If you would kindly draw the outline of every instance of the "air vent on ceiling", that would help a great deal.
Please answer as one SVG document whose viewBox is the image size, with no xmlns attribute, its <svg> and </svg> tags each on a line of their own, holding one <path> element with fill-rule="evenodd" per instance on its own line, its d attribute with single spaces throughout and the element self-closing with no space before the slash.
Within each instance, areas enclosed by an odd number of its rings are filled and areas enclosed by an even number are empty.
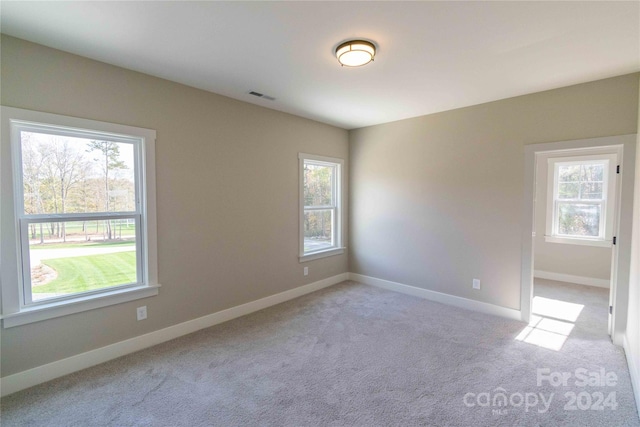
<svg viewBox="0 0 640 427">
<path fill-rule="evenodd" d="M 249 94 L 258 97 L 263 98 L 267 100 L 273 101 L 277 98 L 267 95 L 258 92 L 252 91 L 250 91 Z"/>
</svg>

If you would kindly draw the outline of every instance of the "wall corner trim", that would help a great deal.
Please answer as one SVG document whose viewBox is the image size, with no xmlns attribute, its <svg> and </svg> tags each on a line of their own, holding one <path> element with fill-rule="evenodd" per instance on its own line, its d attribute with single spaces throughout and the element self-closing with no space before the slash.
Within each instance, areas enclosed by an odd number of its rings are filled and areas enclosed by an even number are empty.
<svg viewBox="0 0 640 427">
<path fill-rule="evenodd" d="M 638 372 L 637 367 L 633 359 L 631 350 L 627 335 L 625 333 L 623 340 L 623 344 L 622 344 L 626 358 L 631 379 L 632 387 L 636 403 L 636 408 L 640 417 L 640 372 Z"/>
<path fill-rule="evenodd" d="M 162 329 L 112 344 L 83 353 L 0 378 L 0 395 L 5 396 L 68 374 L 88 368 L 146 348 L 240 317 L 296 298 L 342 282 L 348 280 L 350 273 L 342 273 L 337 275 L 289 290 L 204 316 Z"/>
<path fill-rule="evenodd" d="M 361 283 L 422 298 L 441 303 L 461 308 L 515 320 L 522 321 L 521 311 L 496 305 L 438 292 L 377 278 L 354 273 L 349 273 L 349 279 Z"/>
<path fill-rule="evenodd" d="M 610 280 L 587 277 L 578 276 L 558 273 L 539 270 L 534 270 L 534 277 L 544 279 L 571 283 L 602 288 L 610 288 Z"/>
</svg>

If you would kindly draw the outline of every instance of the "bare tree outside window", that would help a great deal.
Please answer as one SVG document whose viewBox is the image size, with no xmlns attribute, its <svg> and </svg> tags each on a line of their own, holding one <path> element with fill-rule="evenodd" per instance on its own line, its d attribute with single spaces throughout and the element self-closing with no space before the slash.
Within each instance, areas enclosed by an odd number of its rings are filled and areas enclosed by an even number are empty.
<svg viewBox="0 0 640 427">
<path fill-rule="evenodd" d="M 118 143 L 107 141 L 91 141 L 88 145 L 88 151 L 93 153 L 97 151 L 102 157 L 94 158 L 95 161 L 101 164 L 100 169 L 101 167 L 104 177 L 104 212 L 112 212 L 111 201 L 110 171 L 116 171 L 120 169 L 126 169 L 126 165 L 120 158 L 120 151 Z M 106 238 L 111 240 L 113 236 L 110 221 L 105 221 Z"/>
</svg>

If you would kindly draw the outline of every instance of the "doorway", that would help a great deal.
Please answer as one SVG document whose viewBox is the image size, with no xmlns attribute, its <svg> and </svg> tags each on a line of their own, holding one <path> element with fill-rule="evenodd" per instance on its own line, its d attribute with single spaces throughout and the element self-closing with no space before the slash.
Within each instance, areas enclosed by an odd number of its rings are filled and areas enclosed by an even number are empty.
<svg viewBox="0 0 640 427">
<path fill-rule="evenodd" d="M 569 287 L 590 285 L 595 287 L 581 293 L 592 293 L 606 311 L 606 300 L 612 310 L 597 318 L 604 323 L 605 315 L 607 329 L 615 344 L 621 345 L 627 308 L 628 284 L 630 242 L 623 242 L 618 236 L 630 236 L 632 201 L 635 149 L 635 135 L 620 136 L 531 145 L 525 147 L 525 218 L 523 229 L 523 253 L 521 295 L 521 308 L 522 320 L 535 326 L 551 308 L 567 313 L 575 313 L 585 306 L 579 302 L 566 300 L 582 292 Z M 560 319 L 551 317 L 546 323 L 561 320 L 556 327 L 562 330 L 571 329 L 571 319 Z M 534 293 L 538 281 L 540 292 Z M 563 288 L 567 292 L 558 294 Z"/>
</svg>

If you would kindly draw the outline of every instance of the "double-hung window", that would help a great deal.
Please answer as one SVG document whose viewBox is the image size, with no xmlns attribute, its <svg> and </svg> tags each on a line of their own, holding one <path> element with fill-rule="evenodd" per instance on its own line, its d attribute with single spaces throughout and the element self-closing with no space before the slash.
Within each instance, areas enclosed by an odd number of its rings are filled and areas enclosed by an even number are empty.
<svg viewBox="0 0 640 427">
<path fill-rule="evenodd" d="M 38 321 L 43 317 L 42 312 L 52 311 L 50 317 L 56 317 L 52 310 L 66 315 L 70 309 L 60 307 L 86 305 L 86 309 L 95 307 L 97 298 L 111 297 L 113 303 L 134 299 L 155 294 L 155 250 L 148 242 L 155 242 L 155 217 L 149 172 L 152 171 L 154 131 L 7 108 L 3 108 L 3 135 L 9 134 L 11 155 L 11 178 L 13 182 L 13 229 L 8 228 L 8 220 L 2 223 L 3 255 L 11 253 L 12 247 L 4 244 L 5 238 L 12 235 L 16 262 L 15 277 L 3 277 L 3 315 L 5 326 L 22 322 L 20 314 L 39 312 Z M 17 290 L 5 289 L 13 285 Z M 9 176 L 3 172 L 3 180 Z"/>
<path fill-rule="evenodd" d="M 568 243 L 601 246 L 610 246 L 612 238 L 615 194 L 615 180 L 616 154 L 605 154 L 601 155 L 579 156 L 564 158 L 548 158 L 548 181 L 546 241 L 558 243 Z"/>
<path fill-rule="evenodd" d="M 302 261 L 343 253 L 342 243 L 341 178 L 343 160 L 334 158 L 311 155 L 301 153 L 299 157 L 300 179 L 300 257 Z"/>
</svg>

